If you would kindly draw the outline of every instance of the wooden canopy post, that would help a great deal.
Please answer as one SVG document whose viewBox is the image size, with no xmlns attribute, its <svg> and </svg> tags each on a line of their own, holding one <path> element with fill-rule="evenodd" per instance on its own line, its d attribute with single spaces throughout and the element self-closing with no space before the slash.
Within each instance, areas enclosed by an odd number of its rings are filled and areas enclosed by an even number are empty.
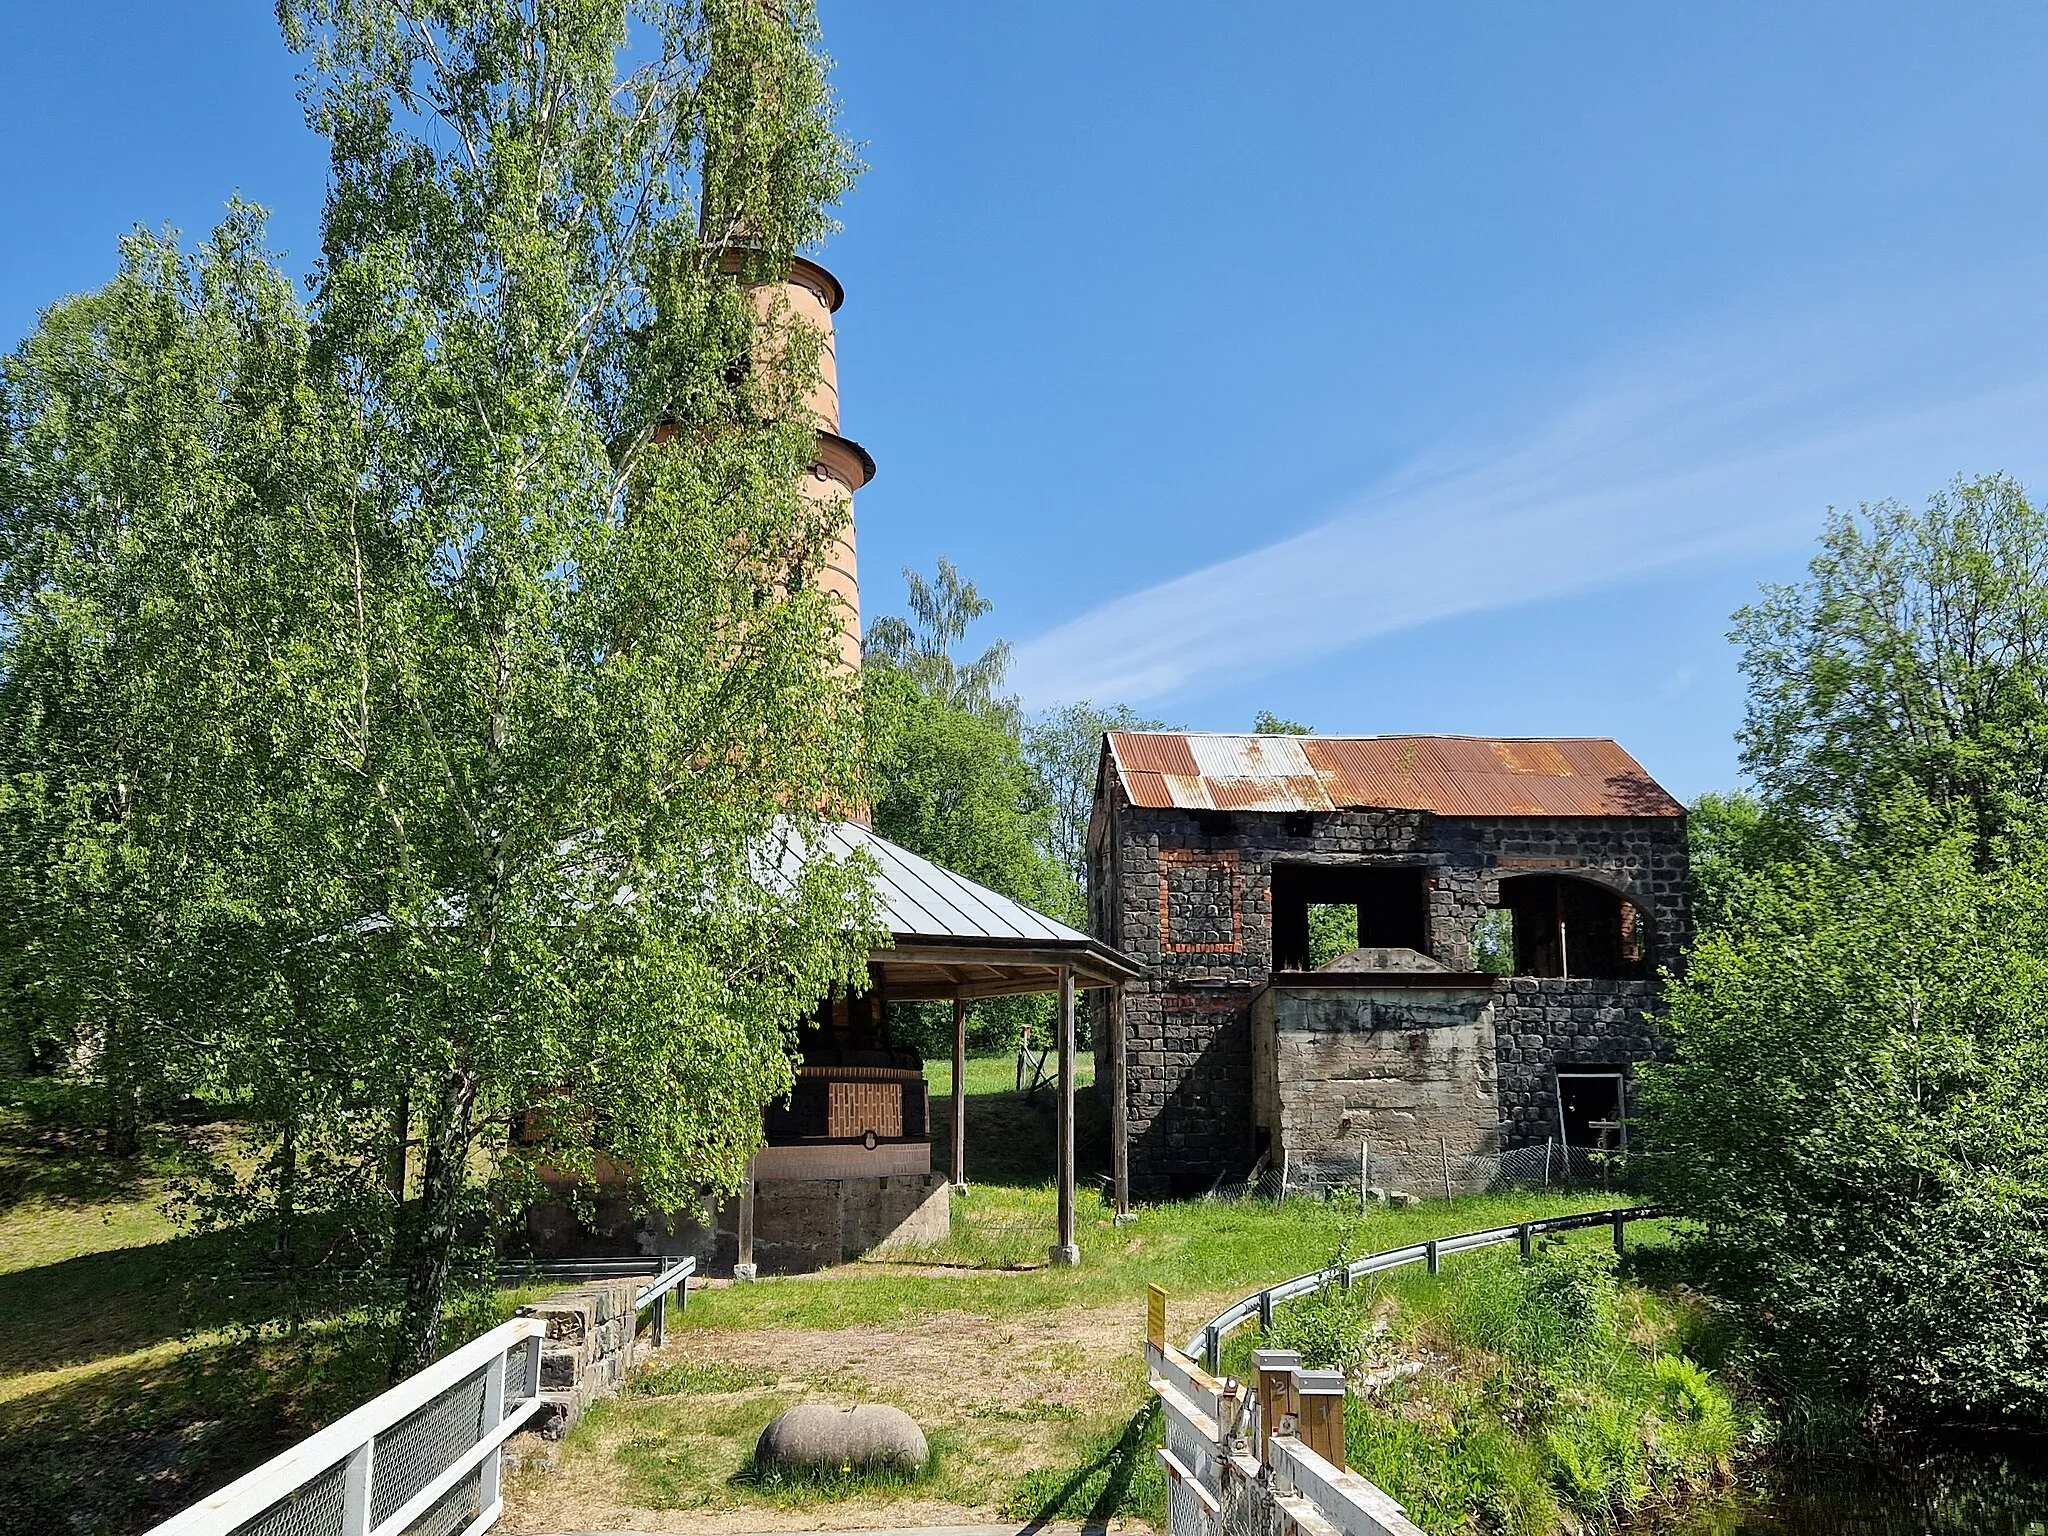
<svg viewBox="0 0 2048 1536">
<path fill-rule="evenodd" d="M 1127 1054 L 1122 987 L 1116 985 L 1108 990 L 1105 1012 L 1111 1063 L 1111 1128 L 1114 1204 L 1114 1219 L 1118 1224 L 1129 1217 L 1128 1102 Z"/>
<path fill-rule="evenodd" d="M 950 1171 L 951 1183 L 955 1189 L 965 1191 L 964 1153 L 965 1149 L 964 1127 L 965 1097 L 964 1081 L 966 1042 L 966 999 L 957 993 L 952 1001 L 953 1041 L 950 1136 L 951 1144 Z"/>
<path fill-rule="evenodd" d="M 1075 1086 L 1076 1068 L 1075 985 L 1072 966 L 1063 964 L 1058 968 L 1058 1020 L 1059 1076 L 1057 1130 L 1058 1193 L 1058 1240 L 1048 1253 L 1051 1264 L 1072 1266 L 1081 1262 L 1076 1236 Z"/>
</svg>

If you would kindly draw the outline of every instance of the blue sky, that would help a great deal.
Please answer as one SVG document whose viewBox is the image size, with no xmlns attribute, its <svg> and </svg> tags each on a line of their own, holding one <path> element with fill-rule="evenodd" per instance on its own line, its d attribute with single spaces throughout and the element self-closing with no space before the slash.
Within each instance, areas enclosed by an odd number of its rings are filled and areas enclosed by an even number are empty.
<svg viewBox="0 0 2048 1536">
<path fill-rule="evenodd" d="M 2048 399 L 2048 149 L 2038 99 L 2048 60 L 2048 8 L 2016 4 L 1643 6 L 1639 4 L 953 4 L 823 0 L 847 126 L 871 165 L 825 258 L 848 286 L 839 343 L 846 427 L 881 463 L 858 512 L 869 616 L 901 602 L 900 567 L 952 557 L 993 599 L 1027 702 L 1119 698 L 1198 729 L 1243 729 L 1261 706 L 1332 731 L 1613 735 L 1681 795 L 1734 782 L 1741 693 L 1727 618 L 1764 581 L 1796 578 L 1827 506 L 1890 496 L 1918 502 L 1956 473 L 2001 470 L 2042 482 Z M 258 0 L 178 6 L 9 0 L 0 31 L 0 341 L 21 336 L 43 304 L 108 276 L 117 235 L 137 222 L 204 231 L 234 191 L 274 209 L 276 238 L 302 272 L 314 248 L 325 158 L 298 118 L 292 62 Z"/>
</svg>

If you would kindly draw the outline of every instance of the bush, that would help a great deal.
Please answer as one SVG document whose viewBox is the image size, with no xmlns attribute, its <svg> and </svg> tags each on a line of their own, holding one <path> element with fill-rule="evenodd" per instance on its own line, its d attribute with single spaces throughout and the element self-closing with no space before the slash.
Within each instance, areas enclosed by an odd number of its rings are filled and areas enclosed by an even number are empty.
<svg viewBox="0 0 2048 1536">
<path fill-rule="evenodd" d="M 1305 1368 L 1335 1369 L 1350 1373 L 1362 1366 L 1370 1322 L 1365 1306 L 1367 1292 L 1363 1289 L 1347 1290 L 1331 1285 L 1283 1307 L 1276 1318 L 1272 1339 L 1279 1347 L 1297 1351 Z"/>
<path fill-rule="evenodd" d="M 1748 923 L 1704 940 L 1671 990 L 1665 1022 L 1677 1059 L 1644 1070 L 1648 1136 L 1657 1152 L 1656 1193 L 1700 1226 L 1699 1264 L 1715 1290 L 1735 1303 L 1784 1390 L 1813 1398 L 1834 1391 L 1903 1417 L 2032 1418 L 2048 1416 L 2048 1225 L 2048 891 L 2048 866 L 2037 860 L 1988 875 L 1975 868 L 1969 846 L 1956 842 L 1924 853 L 1787 867 L 1748 895 Z"/>
</svg>

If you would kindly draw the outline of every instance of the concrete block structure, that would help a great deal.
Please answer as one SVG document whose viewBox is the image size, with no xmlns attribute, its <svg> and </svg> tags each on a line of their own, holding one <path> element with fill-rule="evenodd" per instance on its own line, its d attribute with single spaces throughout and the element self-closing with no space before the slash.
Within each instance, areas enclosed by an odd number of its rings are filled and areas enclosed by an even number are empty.
<svg viewBox="0 0 2048 1536">
<path fill-rule="evenodd" d="M 1091 928 L 1098 940 L 1146 967 L 1122 997 L 1131 1191 L 1149 1198 L 1193 1194 L 1286 1158 L 1357 1157 L 1367 1140 L 1393 1159 L 1471 1158 L 1551 1140 L 1578 1147 L 1624 1146 L 1637 1065 L 1660 1049 L 1650 1020 L 1660 972 L 1678 964 L 1689 935 L 1685 811 L 1612 741 L 1416 737 L 1342 738 L 1116 733 L 1105 740 L 1089 842 Z M 1108 1017 L 1094 1035 L 1106 1058 Z"/>
</svg>

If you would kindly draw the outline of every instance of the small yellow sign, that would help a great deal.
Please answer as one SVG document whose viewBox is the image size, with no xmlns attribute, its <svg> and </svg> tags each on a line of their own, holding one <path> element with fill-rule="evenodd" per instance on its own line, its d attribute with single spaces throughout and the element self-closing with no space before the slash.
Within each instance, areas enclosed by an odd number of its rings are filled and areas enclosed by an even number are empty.
<svg viewBox="0 0 2048 1536">
<path fill-rule="evenodd" d="M 1166 1342 L 1166 1313 L 1167 1293 L 1161 1286 L 1154 1284 L 1148 1287 L 1147 1339 L 1152 1346 L 1164 1350 Z"/>
</svg>

